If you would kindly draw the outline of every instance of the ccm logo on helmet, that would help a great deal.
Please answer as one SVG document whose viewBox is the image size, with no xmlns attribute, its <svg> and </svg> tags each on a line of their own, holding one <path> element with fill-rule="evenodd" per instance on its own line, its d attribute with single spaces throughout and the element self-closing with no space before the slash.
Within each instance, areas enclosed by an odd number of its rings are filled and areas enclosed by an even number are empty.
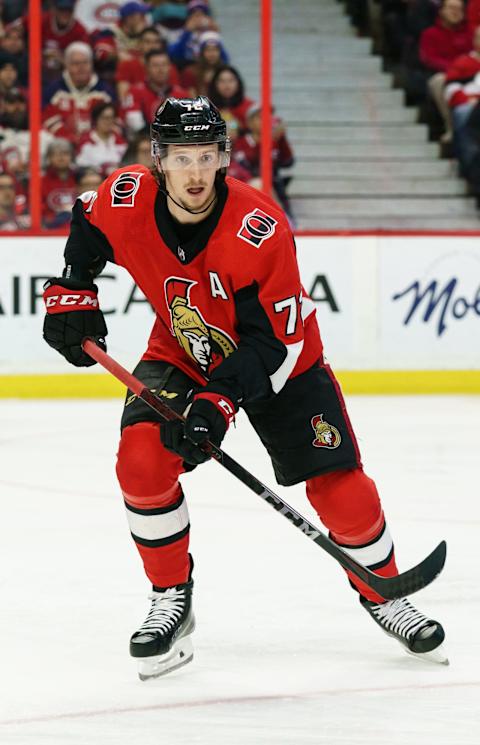
<svg viewBox="0 0 480 745">
<path fill-rule="evenodd" d="M 144 174 L 133 172 L 123 172 L 112 184 L 110 191 L 112 197 L 111 206 L 114 207 L 134 207 L 134 198 L 139 188 L 141 176 Z"/>
<path fill-rule="evenodd" d="M 257 207 L 256 209 L 244 216 L 241 227 L 237 235 L 243 240 L 258 248 L 263 242 L 274 234 L 277 221 Z"/>
<path fill-rule="evenodd" d="M 184 126 L 184 131 L 203 131 L 207 130 L 207 132 L 210 128 L 210 125 L 207 125 L 204 124 L 200 125 L 188 125 Z"/>
</svg>

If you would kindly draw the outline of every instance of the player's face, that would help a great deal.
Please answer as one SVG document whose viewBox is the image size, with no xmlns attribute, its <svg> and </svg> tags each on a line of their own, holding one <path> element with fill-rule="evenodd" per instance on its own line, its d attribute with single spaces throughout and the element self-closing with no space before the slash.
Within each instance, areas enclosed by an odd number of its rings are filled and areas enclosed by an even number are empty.
<svg viewBox="0 0 480 745">
<path fill-rule="evenodd" d="M 213 192 L 216 173 L 219 167 L 219 152 L 217 143 L 198 145 L 169 145 L 167 156 L 162 159 L 162 168 L 165 174 L 167 189 L 180 204 L 192 210 L 200 210 L 211 201 Z"/>
</svg>

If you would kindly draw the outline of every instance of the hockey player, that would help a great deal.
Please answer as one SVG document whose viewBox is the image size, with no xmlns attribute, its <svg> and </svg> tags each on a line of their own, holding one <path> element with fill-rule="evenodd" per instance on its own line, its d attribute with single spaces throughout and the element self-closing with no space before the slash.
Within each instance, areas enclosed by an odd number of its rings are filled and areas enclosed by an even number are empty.
<svg viewBox="0 0 480 745">
<path fill-rule="evenodd" d="M 374 482 L 366 475 L 338 383 L 324 359 L 314 306 L 301 286 L 292 233 L 285 215 L 274 201 L 249 186 L 226 176 L 231 151 L 224 120 L 208 99 L 167 99 L 157 112 L 151 128 L 153 170 L 137 165 L 116 170 L 96 191 L 82 194 L 74 206 L 62 277 L 49 279 L 45 288 L 46 316 L 43 330 L 46 341 L 77 367 L 95 364 L 80 346 L 87 335 L 104 347 L 107 330 L 93 281 L 109 260 L 127 268 L 155 309 L 156 318 L 145 353 L 134 373 L 187 420 L 165 423 L 130 391 L 126 395 L 117 470 L 131 532 L 152 588 L 150 613 L 130 641 L 130 654 L 138 660 L 141 679 L 158 676 L 190 661 L 193 653 L 192 560 L 188 552 L 190 527 L 186 501 L 178 477 L 209 457 L 199 446 L 208 439 L 219 446 L 239 407 L 244 409 L 271 458 L 278 483 L 290 485 L 305 481 L 307 496 L 334 540 L 358 561 L 384 576 L 397 575 L 393 545 Z M 417 656 L 445 660 L 438 649 L 444 638 L 443 626 L 416 610 L 407 599 L 386 602 L 357 578 L 349 576 L 363 607 L 385 631 Z"/>
</svg>

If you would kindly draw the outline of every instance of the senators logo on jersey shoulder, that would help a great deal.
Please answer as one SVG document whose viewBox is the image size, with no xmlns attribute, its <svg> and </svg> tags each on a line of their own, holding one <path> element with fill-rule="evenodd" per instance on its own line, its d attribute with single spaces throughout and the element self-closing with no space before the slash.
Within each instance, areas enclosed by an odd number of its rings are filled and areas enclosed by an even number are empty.
<svg viewBox="0 0 480 745">
<path fill-rule="evenodd" d="M 236 346 L 230 337 L 220 329 L 207 324 L 198 308 L 192 305 L 190 299 L 190 290 L 197 282 L 170 276 L 165 282 L 165 297 L 170 312 L 172 332 L 183 349 L 198 365 L 206 377 L 227 357 L 235 350 Z"/>
<path fill-rule="evenodd" d="M 277 222 L 276 220 L 258 208 L 244 216 L 241 227 L 237 234 L 238 237 L 257 248 L 267 239 L 274 235 Z"/>
<path fill-rule="evenodd" d="M 135 202 L 135 197 L 140 185 L 140 180 L 143 174 L 134 172 L 122 172 L 111 185 L 110 193 L 112 198 L 111 203 L 111 207 L 133 207 Z"/>
<path fill-rule="evenodd" d="M 311 420 L 311 425 L 315 433 L 315 438 L 312 443 L 314 447 L 320 448 L 335 449 L 341 444 L 342 439 L 339 430 L 329 423 L 323 420 L 323 414 L 315 415 Z"/>
</svg>

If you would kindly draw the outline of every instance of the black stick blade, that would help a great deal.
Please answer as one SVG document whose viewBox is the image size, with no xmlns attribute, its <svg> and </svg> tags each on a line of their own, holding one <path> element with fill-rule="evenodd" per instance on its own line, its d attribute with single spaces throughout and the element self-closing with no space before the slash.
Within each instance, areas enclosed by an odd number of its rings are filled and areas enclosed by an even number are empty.
<svg viewBox="0 0 480 745">
<path fill-rule="evenodd" d="M 441 541 L 439 545 L 432 551 L 432 553 L 416 566 L 405 572 L 393 577 L 384 578 L 377 575 L 369 577 L 368 584 L 380 595 L 387 600 L 407 596 L 424 588 L 430 584 L 438 575 L 442 570 L 444 566 L 446 558 L 446 541 Z"/>
</svg>

